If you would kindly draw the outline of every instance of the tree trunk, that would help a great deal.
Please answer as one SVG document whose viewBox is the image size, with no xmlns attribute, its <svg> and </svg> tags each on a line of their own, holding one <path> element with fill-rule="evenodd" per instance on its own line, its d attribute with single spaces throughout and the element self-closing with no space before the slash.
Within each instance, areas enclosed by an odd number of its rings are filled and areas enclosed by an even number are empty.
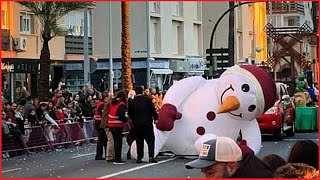
<svg viewBox="0 0 320 180">
<path fill-rule="evenodd" d="M 40 74 L 38 86 L 38 97 L 40 100 L 41 101 L 47 101 L 49 97 L 49 80 L 50 62 L 50 55 L 49 44 L 50 38 L 43 38 L 43 46 L 41 51 L 40 60 Z"/>
<path fill-rule="evenodd" d="M 229 61 L 233 63 L 236 62 L 234 58 L 235 58 L 234 55 L 234 35 L 235 31 L 234 24 L 234 10 L 231 10 L 229 14 L 229 25 L 228 42 L 228 49 L 229 57 Z M 230 1 L 232 2 L 229 2 L 229 8 L 233 7 L 235 5 L 234 1 Z"/>
<path fill-rule="evenodd" d="M 121 4 L 122 25 L 122 30 L 121 39 L 122 43 L 121 45 L 122 65 L 122 88 L 128 91 L 133 89 L 132 80 L 131 60 L 130 36 L 129 15 L 129 2 L 125 1 L 122 1 Z"/>
</svg>

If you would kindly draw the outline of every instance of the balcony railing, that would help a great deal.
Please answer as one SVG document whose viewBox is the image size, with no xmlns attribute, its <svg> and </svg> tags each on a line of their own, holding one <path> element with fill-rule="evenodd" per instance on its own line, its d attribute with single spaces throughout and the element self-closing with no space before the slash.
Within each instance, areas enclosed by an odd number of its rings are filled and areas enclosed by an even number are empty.
<svg viewBox="0 0 320 180">
<path fill-rule="evenodd" d="M 271 3 L 266 3 L 267 5 L 267 10 L 268 14 L 280 14 L 293 13 L 297 13 L 303 15 L 304 15 L 304 7 L 303 3 L 299 2 L 290 2 L 286 3 L 278 2 L 269 2 Z"/>
</svg>

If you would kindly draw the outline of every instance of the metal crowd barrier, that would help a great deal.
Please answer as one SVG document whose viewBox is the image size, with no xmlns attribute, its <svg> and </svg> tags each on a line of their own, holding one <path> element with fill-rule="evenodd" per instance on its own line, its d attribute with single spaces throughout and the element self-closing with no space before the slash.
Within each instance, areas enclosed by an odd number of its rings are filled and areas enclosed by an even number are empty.
<svg viewBox="0 0 320 180">
<path fill-rule="evenodd" d="M 36 126 L 25 128 L 25 133 L 24 137 L 27 147 L 23 147 L 22 143 L 21 143 L 19 138 L 14 136 L 9 138 L 2 137 L 2 153 L 13 152 L 21 152 L 26 150 L 26 149 L 34 151 L 42 151 L 50 149 L 52 146 L 69 144 L 74 145 L 80 143 L 87 142 L 91 140 L 96 140 L 98 134 L 94 126 L 94 121 L 91 117 L 85 119 L 83 123 L 83 127 L 82 129 L 79 122 L 69 121 L 70 123 L 59 124 L 60 129 L 55 129 L 54 136 L 55 141 L 51 144 L 49 140 L 47 132 L 44 128 L 40 126 Z M 127 127 L 124 130 L 123 134 L 127 136 L 129 128 L 128 130 Z"/>
<path fill-rule="evenodd" d="M 2 138 L 2 152 L 22 151 L 26 150 L 27 149 L 34 149 L 45 148 L 49 147 L 50 144 L 49 143 L 46 139 L 44 131 L 42 127 L 40 126 L 35 126 L 33 127 L 25 128 L 26 136 L 24 136 L 27 147 L 28 148 L 23 147 L 22 143 L 20 142 L 21 140 L 17 137 L 14 136 L 10 138 Z"/>
<path fill-rule="evenodd" d="M 26 143 L 27 147 L 23 147 L 21 140 L 17 137 L 12 137 L 8 138 L 2 137 L 2 153 L 25 151 L 26 149 L 34 151 L 42 151 L 47 150 L 51 148 L 51 146 L 68 144 L 72 144 L 72 145 L 87 141 L 84 132 L 80 126 L 79 122 L 73 122 L 71 123 L 59 124 L 60 129 L 55 129 L 54 138 L 55 140 L 52 145 L 48 140 L 48 135 L 44 129 L 40 126 L 36 126 L 28 128 L 25 128 L 25 132 L 24 139 Z M 92 139 L 96 138 L 93 135 Z"/>
</svg>

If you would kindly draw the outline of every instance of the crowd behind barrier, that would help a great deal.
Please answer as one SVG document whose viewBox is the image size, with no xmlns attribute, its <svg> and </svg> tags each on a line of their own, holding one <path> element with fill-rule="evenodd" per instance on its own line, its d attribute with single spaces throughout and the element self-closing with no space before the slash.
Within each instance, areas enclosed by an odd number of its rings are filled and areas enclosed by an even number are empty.
<svg viewBox="0 0 320 180">
<path fill-rule="evenodd" d="M 92 143 L 97 141 L 98 132 L 95 126 L 95 121 L 94 117 L 101 103 L 104 104 L 105 102 L 104 96 L 109 97 L 106 89 L 96 90 L 92 85 L 80 88 L 79 92 L 75 94 L 70 93 L 67 87 L 62 85 L 60 88 L 51 91 L 49 98 L 45 101 L 41 101 L 37 98 L 31 98 L 30 95 L 21 97 L 14 102 L 10 102 L 2 96 L 2 145 L 3 157 L 11 157 L 15 154 L 27 153 L 47 150 L 64 147 L 71 145 L 77 145 L 90 142 Z M 146 88 L 145 95 L 149 96 L 157 110 L 161 109 L 163 94 L 158 89 L 152 88 Z M 123 131 L 124 136 L 128 135 L 131 126 L 126 124 Z"/>
<path fill-rule="evenodd" d="M 54 147 L 61 145 L 75 145 L 84 143 L 89 140 L 96 140 L 96 134 L 93 129 L 91 136 L 88 136 L 88 131 L 85 133 L 81 127 L 79 122 L 71 122 L 69 123 L 59 124 L 59 129 L 56 129 L 53 134 L 55 141 L 51 144 L 48 139 L 48 135 L 45 131 L 45 128 L 41 126 L 36 126 L 25 128 L 25 133 L 24 137 L 27 147 L 23 147 L 23 146 L 15 136 L 7 137 L 2 138 L 2 153 L 9 153 L 10 151 L 11 156 L 17 154 L 21 154 L 21 152 L 25 152 L 29 151 L 36 152 L 49 150 Z M 84 122 L 84 124 L 93 124 L 93 119 L 88 121 Z M 86 138 L 86 134 L 88 138 Z"/>
<path fill-rule="evenodd" d="M 13 156 L 23 153 L 28 152 L 25 150 L 29 150 L 33 152 L 37 152 L 50 150 L 53 147 L 64 145 L 77 145 L 96 140 L 97 138 L 97 133 L 94 127 L 94 122 L 91 118 L 87 118 L 83 123 L 83 129 L 79 122 L 74 122 L 71 119 L 68 123 L 59 124 L 59 129 L 55 129 L 55 131 L 53 134 L 53 138 L 56 140 L 50 144 L 48 134 L 45 132 L 46 128 L 42 126 L 36 126 L 25 128 L 25 132 L 24 139 L 26 143 L 27 147 L 23 147 L 23 146 L 16 137 L 12 136 L 8 138 L 9 137 L 2 137 L 2 153 L 9 153 Z M 126 130 L 124 130 L 123 135 L 127 134 Z"/>
</svg>

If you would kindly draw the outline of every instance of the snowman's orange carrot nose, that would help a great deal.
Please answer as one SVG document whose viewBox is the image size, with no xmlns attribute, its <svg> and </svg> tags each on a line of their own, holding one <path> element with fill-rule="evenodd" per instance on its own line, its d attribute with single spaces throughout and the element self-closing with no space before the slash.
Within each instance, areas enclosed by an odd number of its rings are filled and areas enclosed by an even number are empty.
<svg viewBox="0 0 320 180">
<path fill-rule="evenodd" d="M 217 114 L 228 112 L 236 110 L 240 108 L 240 103 L 237 97 L 233 96 L 230 96 L 226 98 L 225 99 L 222 103 L 217 111 Z"/>
</svg>

